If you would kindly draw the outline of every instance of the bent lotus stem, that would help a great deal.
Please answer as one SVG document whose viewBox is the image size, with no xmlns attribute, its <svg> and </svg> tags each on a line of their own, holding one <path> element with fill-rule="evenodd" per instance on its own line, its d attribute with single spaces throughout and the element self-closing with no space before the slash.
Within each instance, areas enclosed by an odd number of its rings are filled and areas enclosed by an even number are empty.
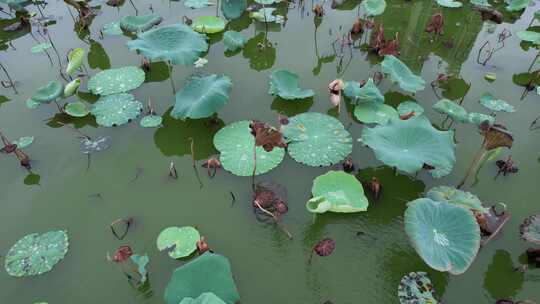
<svg viewBox="0 0 540 304">
<path fill-rule="evenodd" d="M 178 179 L 178 175 L 174 162 L 171 162 L 169 168 L 169 175 L 171 178 Z"/>
<path fill-rule="evenodd" d="M 4 65 L 0 62 L 0 67 L 4 72 L 10 83 L 10 85 L 13 89 L 16 95 L 17 93 L 18 95 L 18 91 L 16 89 L 15 84 L 9 74 L 7 70 Z"/>
<path fill-rule="evenodd" d="M 466 174 L 462 180 L 457 186 L 456 188 L 459 189 L 464 185 L 468 178 L 472 173 L 476 173 L 481 162 L 481 161 L 485 156 L 487 152 L 486 148 L 487 144 L 487 140 L 484 140 L 480 148 L 476 153 L 474 158 L 467 171 Z"/>
<path fill-rule="evenodd" d="M 292 239 L 293 237 L 291 233 L 280 223 L 279 218 L 277 218 L 274 214 L 267 210 L 262 207 L 256 199 L 254 202 L 255 204 L 258 208 L 260 210 L 264 213 L 273 218 L 277 226 L 287 235 L 289 239 Z"/>
<path fill-rule="evenodd" d="M 196 177 L 199 182 L 201 190 L 204 186 L 200 178 L 199 173 L 197 166 L 195 155 L 194 140 L 190 136 L 189 140 L 191 143 L 190 142 L 190 147 L 192 159 L 192 166 L 195 172 Z"/>
</svg>

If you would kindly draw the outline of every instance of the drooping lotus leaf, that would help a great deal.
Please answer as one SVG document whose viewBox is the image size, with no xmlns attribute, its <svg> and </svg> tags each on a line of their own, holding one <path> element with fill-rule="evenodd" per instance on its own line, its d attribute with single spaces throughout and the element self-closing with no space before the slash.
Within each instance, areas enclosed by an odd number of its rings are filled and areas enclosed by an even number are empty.
<svg viewBox="0 0 540 304">
<path fill-rule="evenodd" d="M 371 102 L 361 103 L 355 106 L 354 111 L 354 116 L 360 121 L 364 123 L 374 123 L 383 125 L 387 123 L 390 119 L 395 118 L 399 118 L 397 111 L 392 107 L 383 103 Z"/>
<path fill-rule="evenodd" d="M 401 61 L 396 57 L 392 55 L 386 55 L 381 65 L 383 72 L 390 75 L 392 81 L 398 82 L 400 88 L 408 92 L 414 93 L 421 90 L 425 89 L 425 82 L 420 76 L 414 75 L 410 69 Z"/>
<path fill-rule="evenodd" d="M 243 13 L 247 7 L 247 1 L 245 0 L 222 0 L 221 3 L 221 10 L 225 18 L 229 19 L 230 20 L 239 18 Z"/>
<path fill-rule="evenodd" d="M 72 102 L 67 104 L 64 109 L 64 112 L 70 116 L 75 117 L 83 117 L 89 114 L 90 112 L 87 107 L 85 103 L 78 101 L 76 102 Z"/>
<path fill-rule="evenodd" d="M 384 11 L 386 7 L 386 1 L 384 0 L 363 0 L 361 4 L 367 15 L 372 16 L 376 16 L 381 15 Z"/>
<path fill-rule="evenodd" d="M 76 48 L 72 50 L 71 50 L 68 55 L 68 64 L 66 68 L 66 74 L 71 75 L 81 67 L 84 58 L 85 52 L 83 48 Z"/>
<path fill-rule="evenodd" d="M 207 252 L 188 263 L 176 269 L 173 273 L 172 277 L 167 286 L 165 292 L 165 302 L 168 304 L 177 304 L 186 297 L 197 298 L 203 293 L 210 292 L 214 294 L 227 304 L 234 304 L 238 302 L 240 298 L 234 281 L 232 275 L 230 263 L 226 257 L 209 252 Z"/>
<path fill-rule="evenodd" d="M 51 102 L 56 100 L 62 96 L 63 90 L 63 84 L 55 80 L 50 82 L 46 85 L 37 89 L 36 93 L 30 98 L 36 103 L 43 104 L 47 104 Z"/>
<path fill-rule="evenodd" d="M 536 244 L 540 244 L 540 214 L 536 215 L 534 215 L 527 218 L 524 221 L 520 226 L 520 235 L 522 239 L 528 242 L 534 243 Z"/>
<path fill-rule="evenodd" d="M 213 16 L 198 16 L 193 20 L 192 27 L 196 32 L 210 34 L 221 32 L 225 29 L 225 21 L 219 17 Z"/>
<path fill-rule="evenodd" d="M 481 97 L 480 99 L 480 103 L 485 107 L 493 111 L 515 112 L 515 108 L 511 105 L 509 104 L 505 101 L 500 99 L 496 99 L 494 96 L 489 93 L 484 93 Z"/>
<path fill-rule="evenodd" d="M 81 153 L 86 154 L 90 154 L 95 152 L 99 152 L 108 149 L 110 146 L 111 137 L 107 136 L 98 136 L 98 137 L 91 139 L 87 138 L 83 138 L 81 141 L 80 147 Z"/>
<path fill-rule="evenodd" d="M 374 150 L 376 158 L 389 166 L 395 167 L 410 174 L 413 174 L 422 169 L 425 164 L 435 168 L 429 172 L 436 178 L 448 175 L 451 171 L 455 162 L 455 145 L 453 139 L 453 131 L 440 131 L 435 129 L 424 115 L 415 118 L 406 120 L 396 119 L 392 119 L 385 125 L 379 125 L 373 128 L 364 128 L 361 139 L 362 142 Z"/>
<path fill-rule="evenodd" d="M 226 51 L 235 51 L 239 49 L 243 48 L 247 41 L 247 40 L 243 34 L 239 32 L 229 30 L 224 33 L 223 37 L 223 41 L 225 48 Z"/>
<path fill-rule="evenodd" d="M 440 303 L 434 298 L 435 291 L 432 284 L 430 280 L 425 272 L 411 272 L 402 278 L 398 287 L 398 297 L 401 304 L 435 304 Z"/>
<path fill-rule="evenodd" d="M 505 2 L 507 3 L 506 10 L 509 11 L 519 11 L 524 9 L 530 5 L 531 0 L 510 0 Z"/>
<path fill-rule="evenodd" d="M 227 304 L 212 292 L 205 292 L 200 295 L 200 296 L 196 298 L 188 297 L 184 298 L 179 304 Z"/>
<path fill-rule="evenodd" d="M 137 271 L 141 276 L 140 282 L 142 283 L 146 282 L 148 272 L 146 267 L 149 262 L 149 258 L 147 254 L 144 255 L 134 254 L 130 256 L 130 258 L 137 266 Z"/>
<path fill-rule="evenodd" d="M 213 4 L 210 1 L 206 0 L 185 0 L 184 2 L 184 6 L 190 8 L 195 9 L 204 8 L 209 6 Z"/>
<path fill-rule="evenodd" d="M 81 81 L 78 77 L 67 84 L 66 85 L 64 89 L 63 95 L 64 97 L 68 97 L 74 94 L 75 94 L 81 83 Z"/>
<path fill-rule="evenodd" d="M 479 126 L 485 121 L 489 121 L 487 122 L 491 125 L 493 125 L 495 121 L 495 117 L 488 115 L 480 113 L 473 112 L 468 114 L 468 122 L 475 125 Z"/>
<path fill-rule="evenodd" d="M 227 76 L 213 74 L 208 76 L 194 76 L 188 79 L 184 87 L 176 94 L 174 107 L 171 113 L 172 118 L 185 120 L 187 118 L 197 119 L 202 118 L 209 117 L 223 107 L 229 101 L 229 94 L 232 87 L 231 79 Z"/>
<path fill-rule="evenodd" d="M 88 82 L 87 86 L 89 91 L 96 95 L 102 95 L 102 96 L 126 92 L 137 88 L 145 81 L 145 74 L 143 70 L 138 67 L 132 66 L 127 66 L 121 68 L 105 70 L 100 72 L 92 77 Z"/>
<path fill-rule="evenodd" d="M 165 26 L 148 31 L 138 35 L 137 39 L 125 43 L 129 50 L 137 50 L 144 56 L 153 62 L 158 61 L 168 61 L 175 65 L 180 64 L 186 66 L 192 65 L 208 47 L 205 36 L 194 31 L 189 27 L 183 24 L 175 24 L 173 25 Z"/>
<path fill-rule="evenodd" d="M 405 231 L 418 254 L 431 267 L 439 271 L 446 271 L 455 275 L 464 273 L 472 263 L 480 247 L 480 229 L 472 212 L 466 209 L 444 202 L 439 202 L 426 198 L 420 198 L 408 203 L 404 216 Z"/>
<path fill-rule="evenodd" d="M 36 233 L 27 235 L 15 243 L 8 252 L 5 259 L 5 269 L 9 275 L 17 277 L 38 275 L 52 270 L 57 263 L 64 258 L 68 250 L 68 237 L 66 231 L 50 231 L 40 235 Z"/>
<path fill-rule="evenodd" d="M 157 115 L 148 115 L 144 117 L 143 117 L 140 122 L 140 125 L 145 128 L 152 128 L 159 127 L 162 123 L 162 117 Z"/>
<path fill-rule="evenodd" d="M 529 31 L 518 31 L 516 34 L 519 39 L 537 44 L 540 44 L 540 34 L 539 32 Z"/>
<path fill-rule="evenodd" d="M 188 226 L 183 227 L 169 227 L 163 230 L 159 235 L 156 242 L 158 250 L 162 251 L 166 250 L 171 258 L 176 259 L 186 257 L 193 253 L 197 248 L 197 243 L 200 239 L 200 234 L 194 227 Z"/>
<path fill-rule="evenodd" d="M 302 99 L 314 96 L 314 91 L 310 89 L 306 89 L 304 90 L 299 87 L 299 79 L 298 75 L 290 71 L 286 70 L 275 70 L 270 77 L 270 83 L 269 94 L 273 95 L 277 95 L 284 99 L 291 100 L 298 99 Z"/>
<path fill-rule="evenodd" d="M 416 102 L 410 101 L 404 101 L 399 104 L 397 108 L 398 115 L 403 116 L 401 115 L 406 115 L 412 113 L 416 116 L 422 115 L 424 112 L 424 108 Z"/>
<path fill-rule="evenodd" d="M 38 53 L 42 53 L 46 51 L 48 49 L 52 47 L 52 44 L 48 43 L 42 43 L 32 47 L 31 49 L 31 53 L 37 54 Z"/>
<path fill-rule="evenodd" d="M 276 15 L 272 14 L 276 11 L 276 8 L 270 7 L 265 7 L 258 10 L 259 11 L 252 12 L 250 13 L 250 17 L 260 22 L 264 22 L 268 23 L 273 22 L 280 24 L 284 22 L 284 17 L 281 15 Z"/>
<path fill-rule="evenodd" d="M 113 36 L 121 35 L 124 33 L 123 32 L 120 26 L 120 22 L 110 22 L 105 24 L 104 24 L 102 28 L 102 32 L 106 35 Z"/>
<path fill-rule="evenodd" d="M 352 139 L 350 134 L 344 127 L 340 121 L 333 117 L 320 113 L 311 112 L 300 114 L 289 118 L 289 123 L 282 126 L 282 131 L 288 143 L 288 151 L 292 158 L 301 163 L 311 166 L 328 166 L 339 162 L 349 155 L 352 151 Z"/>
<path fill-rule="evenodd" d="M 478 211 L 482 213 L 488 212 L 490 208 L 485 208 L 480 200 L 472 193 L 460 190 L 454 187 L 446 186 L 437 186 L 432 188 L 427 192 L 425 196 L 430 199 L 436 201 L 440 202 L 444 202 L 452 204 L 472 210 Z"/>
<path fill-rule="evenodd" d="M 324 213 L 328 211 L 342 213 L 348 213 L 366 211 L 368 207 L 369 203 L 364 194 L 362 184 L 354 176 L 342 171 L 329 171 L 329 172 L 316 178 L 313 183 L 312 192 L 313 197 L 307 202 L 306 207 L 309 212 L 318 213 Z"/>
<path fill-rule="evenodd" d="M 17 145 L 17 148 L 22 149 L 26 148 L 27 147 L 33 143 L 34 139 L 34 137 L 30 136 L 25 136 L 11 142 L 16 145 Z"/>
<path fill-rule="evenodd" d="M 463 107 L 456 103 L 450 100 L 446 99 L 442 99 L 435 103 L 432 108 L 436 111 L 441 114 L 446 114 L 455 121 L 465 123 L 463 122 L 468 122 L 468 113 Z"/>
<path fill-rule="evenodd" d="M 125 16 L 120 19 L 120 28 L 126 31 L 133 32 L 146 31 L 152 28 L 152 27 L 161 23 L 162 19 L 159 15 L 153 13 L 144 15 L 136 16 Z"/>
<path fill-rule="evenodd" d="M 224 169 L 238 176 L 250 176 L 253 174 L 254 164 L 253 164 L 255 139 L 249 127 L 251 121 L 238 121 L 223 128 L 216 133 L 214 137 L 214 145 L 220 153 L 220 160 Z M 283 148 L 274 148 L 271 152 L 267 152 L 260 146 L 256 146 L 256 170 L 255 175 L 259 175 L 265 173 L 278 166 L 283 159 L 285 152 Z"/>
<path fill-rule="evenodd" d="M 449 8 L 457 8 L 462 7 L 463 4 L 461 2 L 452 0 L 439 0 L 435 1 L 441 6 Z"/>
<path fill-rule="evenodd" d="M 353 100 L 354 104 L 358 104 L 359 102 L 363 102 L 384 103 L 384 97 L 380 91 L 374 83 L 373 79 L 369 78 L 367 82 L 361 87 L 359 83 L 355 81 L 346 81 L 343 91 L 345 95 Z"/>
<path fill-rule="evenodd" d="M 102 97 L 93 105 L 91 112 L 96 118 L 98 125 L 109 127 L 122 125 L 127 123 L 139 116 L 143 108 L 143 105 L 135 99 L 133 95 L 125 93 L 110 95 Z"/>
</svg>

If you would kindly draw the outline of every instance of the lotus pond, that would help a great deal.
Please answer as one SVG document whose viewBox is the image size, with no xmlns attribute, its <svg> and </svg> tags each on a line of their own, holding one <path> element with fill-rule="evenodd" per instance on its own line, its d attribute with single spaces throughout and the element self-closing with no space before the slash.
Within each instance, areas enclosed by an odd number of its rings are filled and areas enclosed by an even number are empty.
<svg viewBox="0 0 540 304">
<path fill-rule="evenodd" d="M 38 1 L 0 0 L 0 149 L 0 219 L 0 303 L 263 303 L 537 303 L 540 299 L 540 206 L 536 200 L 540 195 L 540 75 L 540 4 L 535 0 L 436 1 L 432 0 L 347 0 L 343 1 L 205 0 L 91 0 Z"/>
</svg>

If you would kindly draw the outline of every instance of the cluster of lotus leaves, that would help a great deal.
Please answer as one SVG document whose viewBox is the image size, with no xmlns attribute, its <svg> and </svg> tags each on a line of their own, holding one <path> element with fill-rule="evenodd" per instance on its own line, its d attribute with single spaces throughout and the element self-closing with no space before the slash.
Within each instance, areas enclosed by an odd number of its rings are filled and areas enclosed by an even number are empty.
<svg viewBox="0 0 540 304">
<path fill-rule="evenodd" d="M 162 19 L 159 15 L 153 13 L 144 15 L 136 16 L 125 16 L 121 18 L 119 24 L 120 28 L 126 31 L 131 32 L 136 32 L 145 31 L 151 29 L 152 27 L 161 23 Z"/>
<path fill-rule="evenodd" d="M 270 83 L 269 94 L 278 96 L 282 98 L 287 100 L 302 99 L 308 98 L 314 96 L 314 91 L 310 89 L 301 89 L 299 86 L 299 76 L 291 71 L 285 70 L 275 70 L 270 77 Z"/>
<path fill-rule="evenodd" d="M 384 97 L 380 91 L 374 83 L 373 79 L 369 78 L 367 82 L 361 87 L 358 81 L 346 81 L 343 89 L 344 95 L 352 99 L 354 104 L 365 102 L 384 103 Z"/>
<path fill-rule="evenodd" d="M 445 114 L 449 116 L 453 121 L 465 123 L 469 121 L 468 113 L 462 106 L 450 100 L 446 99 L 442 99 L 433 105 L 433 109 L 437 112 L 441 114 Z"/>
<path fill-rule="evenodd" d="M 485 107 L 490 110 L 494 111 L 515 112 L 515 108 L 504 100 L 495 98 L 494 96 L 488 93 L 484 93 L 481 97 L 480 99 L 480 103 Z"/>
<path fill-rule="evenodd" d="M 53 80 L 55 81 L 50 81 L 47 85 L 40 87 L 36 92 L 29 100 L 35 104 L 35 105 L 46 104 L 56 100 L 62 96 L 63 92 L 63 85 L 59 81 Z"/>
<path fill-rule="evenodd" d="M 223 107 L 229 100 L 229 96 L 232 86 L 232 80 L 227 76 L 213 74 L 208 76 L 194 76 L 189 78 L 186 82 L 185 86 L 176 94 L 174 107 L 171 112 L 171 116 L 176 119 L 180 119 L 184 120 L 188 118 L 196 119 L 209 117 Z"/>
<path fill-rule="evenodd" d="M 398 297 L 401 304 L 437 304 L 438 302 L 434 296 L 435 292 L 432 285 L 431 281 L 425 272 L 411 272 L 402 278 L 398 287 Z"/>
<path fill-rule="evenodd" d="M 371 128 L 364 128 L 361 138 L 361 141 L 375 152 L 375 157 L 385 164 L 411 174 L 415 173 L 423 168 L 424 164 L 435 168 L 430 171 L 431 175 L 437 178 L 447 175 L 451 172 L 455 162 L 455 144 L 453 140 L 453 131 L 440 131 L 434 128 L 425 116 L 421 115 L 407 120 L 396 119 L 392 119 L 385 125 L 381 125 Z"/>
<path fill-rule="evenodd" d="M 472 212 L 468 209 L 444 202 L 440 202 L 427 198 L 420 198 L 409 202 L 404 215 L 405 231 L 418 254 L 431 267 L 439 271 L 446 271 L 455 275 L 464 273 L 472 263 L 480 247 L 481 234 L 479 226 Z"/>
<path fill-rule="evenodd" d="M 145 74 L 143 70 L 138 67 L 132 66 L 121 67 L 123 68 L 110 69 L 99 72 L 90 79 L 87 86 L 89 91 L 96 95 L 103 95 L 101 96 L 123 93 L 138 88 L 145 80 Z"/>
<path fill-rule="evenodd" d="M 66 231 L 50 231 L 40 235 L 36 233 L 30 234 L 25 236 L 14 244 L 8 252 L 5 259 L 5 269 L 9 275 L 17 277 L 38 275 L 52 270 L 57 263 L 64 258 L 68 250 L 68 237 Z"/>
<path fill-rule="evenodd" d="M 472 193 L 457 189 L 455 187 L 447 186 L 437 186 L 432 188 L 426 193 L 425 197 L 439 202 L 444 202 L 452 204 L 468 209 L 472 211 L 476 211 L 481 213 L 485 213 L 489 211 L 489 209 L 484 207 L 482 203 L 479 198 Z"/>
<path fill-rule="evenodd" d="M 230 20 L 239 18 L 243 13 L 247 7 L 247 1 L 245 0 L 225 0 L 221 1 L 221 10 L 225 18 Z"/>
<path fill-rule="evenodd" d="M 289 123 L 282 126 L 282 132 L 288 144 L 287 150 L 291 157 L 298 162 L 311 166 L 327 166 L 338 163 L 347 157 L 352 151 L 352 137 L 339 120 L 328 115 L 313 112 L 299 114 L 289 118 Z"/>
<path fill-rule="evenodd" d="M 208 34 L 212 34 L 222 32 L 225 28 L 225 21 L 219 17 L 213 16 L 198 16 L 193 20 L 192 27 L 196 32 Z"/>
<path fill-rule="evenodd" d="M 194 227 L 188 226 L 182 227 L 169 227 L 163 230 L 159 235 L 156 242 L 158 250 L 162 251 L 165 250 L 167 251 L 170 257 L 176 259 L 186 257 L 192 254 L 197 248 L 197 243 L 200 239 L 200 234 Z"/>
<path fill-rule="evenodd" d="M 349 213 L 365 211 L 367 210 L 369 203 L 364 193 L 362 185 L 354 176 L 343 171 L 330 171 L 325 174 L 317 177 L 313 182 L 312 193 L 313 197 L 307 202 L 306 207 L 309 212 L 316 213 L 334 212 L 341 213 Z"/>
<path fill-rule="evenodd" d="M 232 123 L 218 131 L 215 135 L 213 140 L 215 148 L 220 152 L 220 160 L 224 169 L 235 175 L 242 176 L 252 176 L 254 167 L 254 151 L 255 139 L 249 127 L 250 121 L 245 120 Z M 268 152 L 258 145 L 255 149 L 256 159 L 256 167 L 255 175 L 263 174 L 278 166 L 283 159 L 285 152 L 283 148 L 275 147 L 272 151 Z"/>
<path fill-rule="evenodd" d="M 540 244 L 540 214 L 536 215 L 534 215 L 527 218 L 523 222 L 520 227 L 520 232 L 521 238 L 525 240 L 526 241 L 537 244 Z"/>
<path fill-rule="evenodd" d="M 173 273 L 172 277 L 167 286 L 165 292 L 165 302 L 168 304 L 178 304 L 186 298 L 198 299 L 203 293 L 212 293 L 224 302 L 228 304 L 234 304 L 238 302 L 240 298 L 233 278 L 230 264 L 227 258 L 221 255 L 207 252 L 192 261 L 176 269 Z M 220 302 L 188 302 L 186 303 L 213 303 L 217 304 Z"/>
<path fill-rule="evenodd" d="M 384 59 L 381 64 L 382 70 L 384 74 L 389 74 L 392 81 L 397 82 L 401 89 L 407 92 L 415 93 L 416 92 L 425 89 L 425 80 L 421 77 L 414 74 L 412 72 L 405 64 L 396 57 L 392 55 L 386 55 Z"/>
<path fill-rule="evenodd" d="M 96 118 L 97 124 L 101 126 L 110 127 L 122 125 L 127 123 L 139 116 L 141 114 L 143 107 L 142 103 L 136 100 L 133 95 L 125 93 L 117 94 L 100 97 L 98 101 L 92 106 L 91 112 Z"/>
<path fill-rule="evenodd" d="M 179 23 L 172 25 L 164 26 L 139 34 L 137 39 L 127 42 L 126 45 L 129 50 L 134 50 L 138 51 L 152 62 L 161 61 L 166 61 L 176 65 L 190 66 L 199 58 L 202 53 L 207 51 L 208 47 L 205 36 L 194 31 L 188 26 Z"/>
<path fill-rule="evenodd" d="M 384 0 L 363 0 L 361 4 L 365 12 L 370 16 L 376 16 L 380 15 L 385 11 L 386 5 L 386 1 Z"/>
<path fill-rule="evenodd" d="M 243 34 L 239 32 L 230 30 L 224 33 L 223 38 L 223 42 L 226 51 L 231 51 L 233 52 L 243 48 L 247 41 L 247 40 Z"/>
</svg>

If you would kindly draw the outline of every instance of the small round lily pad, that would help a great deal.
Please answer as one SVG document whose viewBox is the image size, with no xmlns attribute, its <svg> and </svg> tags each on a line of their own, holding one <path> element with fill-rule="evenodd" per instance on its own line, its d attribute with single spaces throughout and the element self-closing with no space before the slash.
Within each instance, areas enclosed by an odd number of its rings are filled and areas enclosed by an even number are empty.
<svg viewBox="0 0 540 304">
<path fill-rule="evenodd" d="M 159 127 L 162 123 L 162 117 L 157 115 L 148 115 L 144 117 L 143 117 L 140 122 L 141 127 L 148 128 L 152 128 Z"/>
<path fill-rule="evenodd" d="M 156 242 L 157 248 L 161 251 L 166 250 L 171 258 L 176 259 L 186 257 L 193 253 L 197 248 L 197 243 L 200 239 L 200 234 L 194 227 L 188 226 L 183 227 L 169 227 L 163 230 L 159 235 Z"/>
<path fill-rule="evenodd" d="M 219 17 L 213 16 L 199 16 L 194 19 L 192 25 L 193 30 L 198 31 L 196 32 L 210 34 L 221 32 L 225 29 L 225 21 Z"/>
<path fill-rule="evenodd" d="M 70 116 L 75 117 L 83 117 L 89 114 L 90 112 L 87 107 L 85 103 L 78 101 L 76 102 L 69 103 L 65 106 L 64 111 L 64 112 Z"/>
<path fill-rule="evenodd" d="M 118 126 L 129 122 L 139 116 L 142 110 L 143 106 L 139 101 L 135 100 L 133 95 L 125 93 L 120 94 L 110 95 L 100 98 L 93 106 L 91 110 L 92 115 L 96 116 L 96 121 L 99 125 L 107 127 Z"/>
</svg>

